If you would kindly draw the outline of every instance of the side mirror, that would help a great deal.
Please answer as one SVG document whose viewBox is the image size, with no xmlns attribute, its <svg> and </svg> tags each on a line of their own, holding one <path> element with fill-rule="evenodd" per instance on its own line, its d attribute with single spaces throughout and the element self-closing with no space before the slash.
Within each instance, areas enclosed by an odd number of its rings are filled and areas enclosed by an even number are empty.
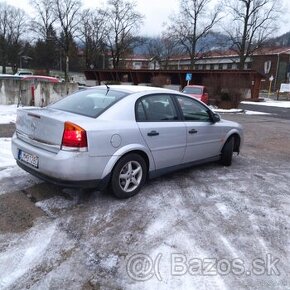
<svg viewBox="0 0 290 290">
<path fill-rule="evenodd" d="M 221 119 L 220 115 L 217 113 L 210 111 L 210 115 L 213 123 L 216 123 L 220 121 Z"/>
</svg>

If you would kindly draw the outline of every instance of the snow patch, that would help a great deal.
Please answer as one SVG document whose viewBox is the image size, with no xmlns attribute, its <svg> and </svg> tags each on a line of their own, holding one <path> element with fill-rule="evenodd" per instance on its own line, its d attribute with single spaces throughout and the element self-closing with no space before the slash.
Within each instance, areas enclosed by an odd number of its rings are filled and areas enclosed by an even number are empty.
<svg viewBox="0 0 290 290">
<path fill-rule="evenodd" d="M 226 109 L 212 108 L 213 111 L 217 113 L 230 113 L 251 115 L 272 115 L 269 113 L 261 112 L 248 110 L 240 109 Z"/>
<path fill-rule="evenodd" d="M 65 199 L 64 197 L 60 196 L 56 196 L 45 200 L 36 202 L 35 205 L 40 208 L 49 215 L 53 215 L 53 210 L 58 210 L 71 208 L 73 206 L 77 203 L 77 199 L 75 198 L 71 200 Z"/>
<path fill-rule="evenodd" d="M 117 265 L 118 265 L 119 257 L 115 255 L 112 254 L 110 255 L 106 258 L 101 260 L 100 265 L 100 266 L 106 270 L 111 271 L 109 270 L 116 269 Z"/>
<path fill-rule="evenodd" d="M 191 234 L 183 230 L 175 236 L 170 235 L 165 241 L 148 255 L 152 260 L 155 266 L 155 275 L 150 280 L 133 284 L 126 288 L 131 289 L 158 289 L 162 290 L 173 289 L 201 289 L 214 290 L 218 289 L 222 290 L 227 289 L 223 277 L 218 275 L 212 276 L 199 274 L 195 275 L 190 274 L 187 269 L 186 273 L 172 274 L 172 271 L 177 271 L 177 268 L 174 268 L 176 262 L 176 267 L 178 267 L 178 257 L 176 261 L 172 254 L 185 257 L 188 264 L 190 259 L 198 259 L 202 260 L 210 257 L 210 253 L 206 252 L 196 244 Z M 174 248 L 169 247 L 168 245 L 174 245 Z M 158 266 L 156 263 L 159 256 Z"/>
<path fill-rule="evenodd" d="M 223 203 L 217 203 L 215 204 L 218 209 L 223 216 L 224 218 L 229 219 L 232 215 L 233 214 L 231 210 L 229 210 L 229 208 Z"/>
<path fill-rule="evenodd" d="M 220 109 L 216 107 L 210 106 L 210 107 L 214 112 L 219 113 L 225 113 L 238 114 L 255 115 L 272 115 L 269 113 L 261 112 L 248 110 L 240 109 Z"/>
<path fill-rule="evenodd" d="M 214 107 L 211 109 L 217 113 L 244 113 L 244 110 L 242 109 L 224 109 L 214 108 Z"/>
<path fill-rule="evenodd" d="M 41 180 L 31 175 L 20 168 L 16 166 L 12 167 L 11 167 L 1 170 L 0 171 L 0 185 L 1 183 L 0 191 L 0 195 L 10 192 L 18 190 L 22 190 L 32 186 L 33 185 L 42 182 Z"/>
<path fill-rule="evenodd" d="M 247 104 L 261 106 L 268 106 L 284 108 L 290 108 L 290 101 L 278 101 L 266 99 L 265 100 L 264 102 L 258 102 L 244 101 L 240 102 L 243 104 Z"/>
<path fill-rule="evenodd" d="M 224 236 L 220 235 L 220 239 L 226 248 L 230 253 L 231 255 L 231 259 L 239 258 L 241 257 L 233 246 L 229 243 L 228 239 Z"/>
<path fill-rule="evenodd" d="M 154 236 L 159 233 L 164 231 L 167 227 L 169 222 L 167 219 L 163 218 L 158 218 L 158 219 L 154 221 L 154 223 L 150 225 L 148 229 L 146 231 L 147 234 L 150 235 Z"/>
<path fill-rule="evenodd" d="M 17 105 L 0 105 L 0 124 L 4 124 L 15 123 L 16 121 L 17 109 Z"/>
<path fill-rule="evenodd" d="M 1 150 L 0 159 L 0 170 L 5 169 L 3 168 L 11 167 L 16 165 L 16 162 L 12 154 L 11 149 L 11 138 L 0 138 L 0 146 Z"/>
<path fill-rule="evenodd" d="M 244 113 L 247 115 L 271 115 L 271 113 L 262 112 L 247 110 L 246 109 Z"/>
<path fill-rule="evenodd" d="M 56 228 L 56 224 L 51 224 L 45 227 L 42 226 L 28 233 L 26 237 L 22 239 L 20 239 L 18 243 L 10 248 L 0 255 L 0 289 L 7 288 L 10 286 L 18 279 L 26 273 L 31 271 L 43 258 Z"/>
</svg>

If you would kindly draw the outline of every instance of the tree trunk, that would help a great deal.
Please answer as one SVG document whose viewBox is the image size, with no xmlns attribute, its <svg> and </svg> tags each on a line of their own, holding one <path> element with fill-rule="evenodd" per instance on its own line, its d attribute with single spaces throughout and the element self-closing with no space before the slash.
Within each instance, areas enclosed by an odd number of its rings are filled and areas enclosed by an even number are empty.
<svg viewBox="0 0 290 290">
<path fill-rule="evenodd" d="M 69 73 L 69 57 L 66 52 L 66 56 L 65 61 L 66 59 L 65 68 L 65 72 L 64 70 L 65 76 L 65 81 L 68 82 L 69 80 L 68 71 Z"/>
</svg>

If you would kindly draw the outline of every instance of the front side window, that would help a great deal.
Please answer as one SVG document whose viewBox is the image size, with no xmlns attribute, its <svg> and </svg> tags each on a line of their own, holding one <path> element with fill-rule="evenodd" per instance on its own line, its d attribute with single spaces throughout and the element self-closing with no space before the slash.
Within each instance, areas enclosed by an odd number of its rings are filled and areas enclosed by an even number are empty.
<svg viewBox="0 0 290 290">
<path fill-rule="evenodd" d="M 178 120 L 178 116 L 173 101 L 169 95 L 164 94 L 160 95 L 152 95 L 143 97 L 137 101 L 136 108 L 136 121 L 169 121 Z"/>
<path fill-rule="evenodd" d="M 191 98 L 180 96 L 177 97 L 177 98 L 183 117 L 185 121 L 209 122 L 211 121 L 208 111 L 208 108 L 202 105 L 202 104 L 195 100 Z"/>
</svg>

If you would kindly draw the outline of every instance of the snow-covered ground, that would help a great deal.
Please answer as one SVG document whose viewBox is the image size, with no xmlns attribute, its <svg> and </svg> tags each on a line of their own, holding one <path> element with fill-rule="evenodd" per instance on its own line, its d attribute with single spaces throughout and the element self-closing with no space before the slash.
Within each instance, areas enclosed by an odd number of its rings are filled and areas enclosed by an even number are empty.
<svg viewBox="0 0 290 290">
<path fill-rule="evenodd" d="M 115 200 L 104 194 L 95 193 L 86 200 L 80 203 L 75 202 L 79 193 L 71 190 L 69 199 L 59 196 L 48 198 L 35 204 L 46 212 L 49 216 L 38 219 L 31 228 L 21 234 L 0 234 L 0 289 L 86 289 L 85 285 L 91 285 L 91 289 L 172 289 L 197 290 L 252 289 L 286 289 L 289 282 L 289 251 L 287 233 L 290 223 L 285 182 L 290 179 L 290 174 L 287 168 L 273 164 L 265 170 L 254 158 L 238 157 L 232 168 L 211 165 L 178 173 L 151 181 L 136 197 L 126 200 Z M 272 272 L 268 275 L 265 264 L 278 259 L 277 269 L 280 273 Z M 240 261 L 236 269 L 232 261 Z M 254 268 L 253 264 L 256 258 L 258 262 Z"/>
<path fill-rule="evenodd" d="M 11 138 L 0 138 L 0 192 L 0 196 L 5 193 L 12 191 L 24 189 L 32 185 L 40 182 L 41 181 L 35 178 L 18 167 L 14 158 L 11 151 Z"/>
<path fill-rule="evenodd" d="M 284 108 L 290 108 L 290 101 L 283 101 L 267 99 L 267 98 L 263 100 L 265 101 L 259 102 L 243 101 L 240 103 L 244 104 L 248 104 L 260 106 L 268 106 Z"/>
<path fill-rule="evenodd" d="M 261 112 L 248 110 L 238 109 L 221 109 L 213 107 L 210 108 L 217 113 L 223 113 L 238 114 L 255 115 L 272 115 L 269 113 Z"/>
<path fill-rule="evenodd" d="M 10 138 L 0 138 L 0 163 L 6 164 L 0 170 L 0 198 L 24 189 L 28 196 L 36 196 L 37 201 L 32 205 L 43 210 L 44 215 L 33 222 L 28 230 L 18 233 L 0 231 L 0 289 L 165 289 L 197 290 L 252 289 L 289 289 L 290 253 L 290 214 L 289 183 L 290 177 L 289 152 L 282 154 L 278 146 L 272 146 L 277 151 L 267 152 L 269 144 L 279 138 L 285 138 L 290 124 L 286 121 L 266 123 L 258 122 L 255 128 L 255 118 L 252 123 L 245 121 L 246 142 L 240 156 L 235 156 L 232 167 L 223 167 L 214 163 L 179 172 L 150 181 L 138 195 L 128 200 L 116 200 L 109 194 L 94 192 L 86 195 L 75 189 L 57 191 L 56 187 L 50 187 L 17 167 L 10 151 Z M 278 259 L 277 270 L 272 267 L 274 259 Z M 255 117 L 239 115 L 235 116 L 247 119 Z M 233 261 L 238 262 L 235 269 Z M 258 142 L 259 138 L 265 142 Z"/>
<path fill-rule="evenodd" d="M 15 123 L 16 121 L 16 119 L 17 105 L 0 105 L 0 125 L 3 124 Z"/>
<path fill-rule="evenodd" d="M 0 138 L 0 146 L 1 150 L 0 157 L 0 170 L 13 166 L 17 165 L 16 164 L 11 151 L 11 138 Z M 0 171 L 0 175 L 1 175 L 1 171 Z"/>
</svg>

